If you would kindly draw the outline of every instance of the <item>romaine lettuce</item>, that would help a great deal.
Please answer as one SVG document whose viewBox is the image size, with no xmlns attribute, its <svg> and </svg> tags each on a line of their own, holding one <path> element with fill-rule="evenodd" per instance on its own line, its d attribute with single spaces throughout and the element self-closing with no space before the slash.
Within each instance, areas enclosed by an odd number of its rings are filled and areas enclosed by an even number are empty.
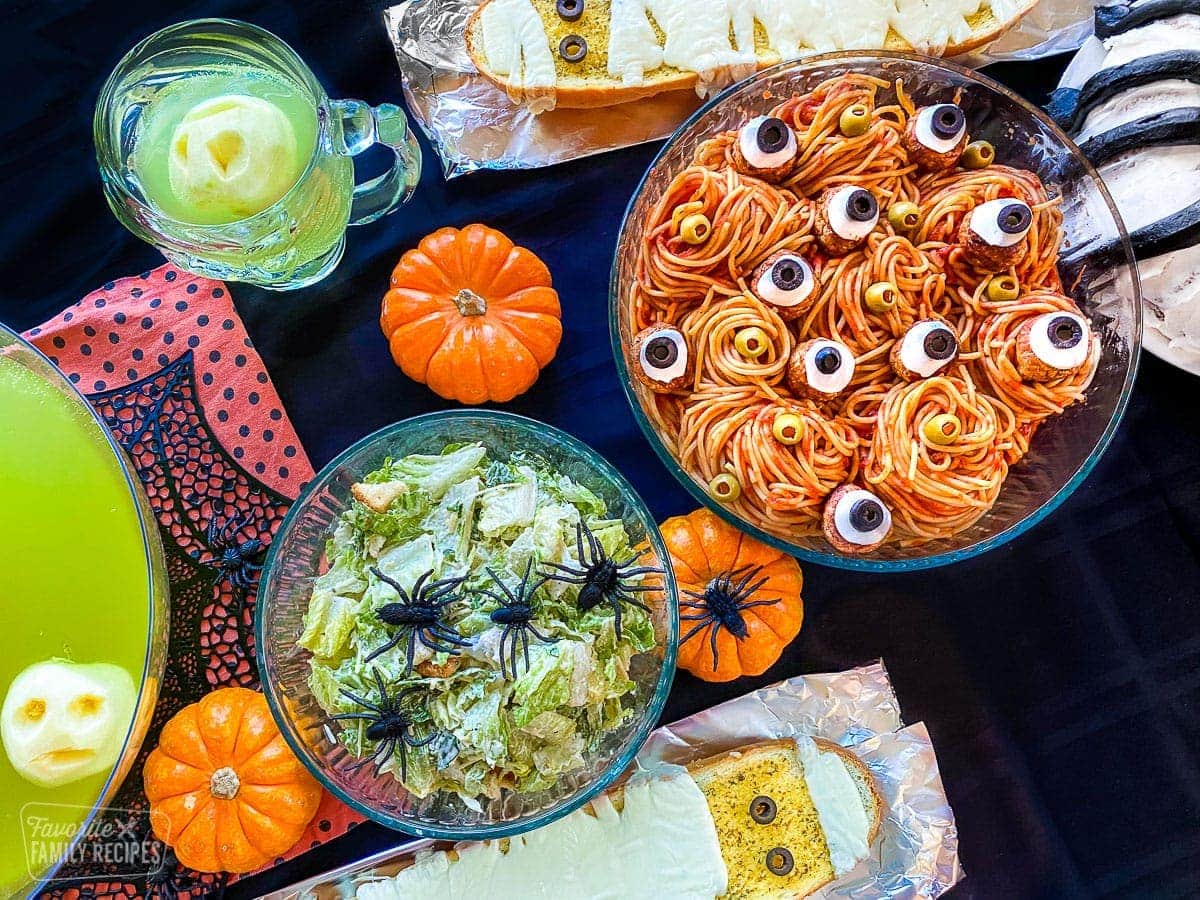
<svg viewBox="0 0 1200 900">
<path fill-rule="evenodd" d="M 539 580 L 548 562 L 578 566 L 577 525 L 584 521 L 610 557 L 621 561 L 634 555 L 622 521 L 608 518 L 604 500 L 533 454 L 517 453 L 507 460 L 490 460 L 480 444 L 450 446 L 444 453 L 391 459 L 364 479 L 371 484 L 402 482 L 406 487 L 382 514 L 357 502 L 341 516 L 325 548 L 330 570 L 316 579 L 299 644 L 312 653 L 309 685 L 317 701 L 329 715 L 361 710 L 349 694 L 374 700 L 377 672 L 392 693 L 417 684 L 425 689 L 405 702 L 414 734 L 439 736 L 427 746 L 407 749 L 407 788 L 421 798 L 441 790 L 456 792 L 472 809 L 507 790 L 536 791 L 552 786 L 562 774 L 584 765 L 584 755 L 598 747 L 606 732 L 629 720 L 628 697 L 635 687 L 628 673 L 631 657 L 655 647 L 654 626 L 647 615 L 629 604 L 622 605 L 622 638 L 615 637 L 613 608 L 606 602 L 584 612 L 577 604 L 579 585 Z M 409 592 L 426 572 L 429 581 L 452 576 L 465 578 L 460 594 L 444 609 L 444 622 L 473 645 L 454 655 L 436 653 L 416 640 L 409 669 L 408 635 L 367 663 L 367 658 L 396 637 L 396 628 L 379 620 L 380 607 L 400 600 L 395 589 L 369 571 L 374 567 Z M 513 633 L 500 645 L 505 630 L 490 619 L 497 606 L 483 591 L 496 591 L 493 572 L 515 593 L 526 571 L 531 571 L 536 628 L 555 640 L 547 644 L 530 637 L 527 669 L 522 645 Z M 339 738 L 353 755 L 368 756 L 376 747 L 366 736 L 367 722 L 344 720 L 338 723 Z M 381 769 L 401 778 L 397 752 Z M 510 672 L 515 646 L 517 670 Z"/>
</svg>

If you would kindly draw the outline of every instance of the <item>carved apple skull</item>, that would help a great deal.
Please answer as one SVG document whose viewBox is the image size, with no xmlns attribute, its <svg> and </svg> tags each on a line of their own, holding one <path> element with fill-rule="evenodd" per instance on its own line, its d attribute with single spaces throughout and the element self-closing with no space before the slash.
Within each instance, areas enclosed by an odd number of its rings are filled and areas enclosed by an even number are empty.
<svg viewBox="0 0 1200 900">
<path fill-rule="evenodd" d="M 9 760 L 20 776 L 42 787 L 58 787 L 110 769 L 117 761 L 133 715 L 136 693 L 131 675 L 120 667 L 106 663 L 80 664 L 59 660 L 49 660 L 33 664 L 18 674 L 11 684 L 0 713 L 0 737 Z"/>
</svg>

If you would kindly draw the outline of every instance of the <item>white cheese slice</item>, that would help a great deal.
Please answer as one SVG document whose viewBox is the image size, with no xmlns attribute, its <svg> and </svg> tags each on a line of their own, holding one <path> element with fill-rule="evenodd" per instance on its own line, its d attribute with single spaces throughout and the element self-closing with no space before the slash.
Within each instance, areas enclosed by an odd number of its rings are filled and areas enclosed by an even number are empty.
<svg viewBox="0 0 1200 900">
<path fill-rule="evenodd" d="M 460 900 L 467 897 L 506 900 L 552 897 L 556 900 L 661 900 L 665 895 L 682 900 L 710 900 L 726 892 L 728 878 L 715 827 L 703 794 L 690 776 L 684 773 L 667 778 L 637 779 L 625 787 L 623 808 L 619 813 L 604 795 L 593 802 L 595 816 L 579 810 L 543 828 L 510 839 L 508 851 L 502 853 L 498 842 L 468 845 L 459 851 L 457 861 L 440 851 L 418 857 L 415 863 L 392 878 L 358 886 L 357 900 Z"/>
<path fill-rule="evenodd" d="M 1098 171 L 1113 197 L 1128 231 L 1132 232 L 1169 216 L 1200 200 L 1200 145 L 1148 147 L 1124 153 L 1099 167 Z"/>
<path fill-rule="evenodd" d="M 1200 85 L 1183 79 L 1165 79 L 1130 88 L 1115 95 L 1094 107 L 1087 115 L 1075 140 L 1079 144 L 1096 135 L 1144 117 L 1168 111 L 1190 107 L 1200 107 Z"/>
<path fill-rule="evenodd" d="M 647 16 L 643 0 L 612 0 L 607 70 L 611 77 L 619 79 L 626 85 L 639 85 L 643 83 L 645 73 L 659 68 L 663 62 L 663 52 Z"/>
<path fill-rule="evenodd" d="M 806 17 L 807 32 L 806 43 L 817 52 L 860 49 L 877 49 L 883 47 L 889 28 L 889 20 L 895 9 L 894 0 L 846 0 L 836 4 L 831 0 L 811 0 L 810 8 Z"/>
<path fill-rule="evenodd" d="M 809 736 L 796 737 L 796 743 L 810 797 L 813 801 L 830 853 L 830 860 L 837 875 L 844 875 L 869 855 L 869 839 L 870 824 L 857 787 L 841 758 L 833 752 L 820 752 L 815 743 Z M 839 508 L 853 506 L 848 497 L 841 501 Z"/>
<path fill-rule="evenodd" d="M 895 8 L 890 20 L 891 27 L 920 53 L 942 54 L 949 44 L 965 42 L 973 34 L 967 17 L 979 11 L 985 4 L 980 0 L 895 0 Z"/>
<path fill-rule="evenodd" d="M 545 26 L 530 0 L 492 0 L 481 11 L 481 33 L 484 54 L 490 69 L 509 83 L 509 93 L 514 102 L 527 104 L 532 112 L 537 113 L 553 109 L 556 104 L 557 76 Z"/>
<path fill-rule="evenodd" d="M 806 38 L 807 22 L 813 10 L 811 0 L 754 0 L 753 9 L 753 16 L 763 27 L 769 47 L 784 60 L 791 60 L 800 57 L 807 43 Z"/>
<path fill-rule="evenodd" d="M 743 0 L 711 0 L 700 7 L 692 0 L 644 0 L 646 6 L 665 36 L 662 61 L 667 65 L 698 74 L 697 94 L 705 96 L 753 73 L 757 66 L 752 27 L 746 29 L 745 16 L 741 16 L 735 33 L 733 17 Z"/>
<path fill-rule="evenodd" d="M 1145 56 L 1178 51 L 1200 51 L 1200 14 L 1182 14 L 1150 22 L 1105 40 L 1104 45 L 1107 52 L 1100 68 L 1106 69 L 1126 64 Z"/>
<path fill-rule="evenodd" d="M 973 34 L 967 18 L 982 9 L 992 7 L 998 18 L 1009 20 L 1019 11 L 1018 0 L 708 0 L 699 4 L 694 0 L 612 0 L 609 34 L 608 73 L 628 85 L 643 84 L 645 76 L 663 64 L 699 75 L 698 93 L 703 96 L 751 74 L 756 69 L 755 39 L 756 23 L 762 27 L 769 48 L 782 59 L 795 59 L 809 53 L 882 48 L 891 28 L 921 52 L 942 53 L 949 44 L 965 41 Z M 661 47 L 650 19 L 666 37 Z"/>
<path fill-rule="evenodd" d="M 1172 347 L 1185 349 L 1200 354 L 1200 244 L 1183 249 L 1140 261 L 1138 266 L 1141 279 L 1143 299 L 1155 316 L 1147 318 L 1147 323 L 1152 324 L 1168 338 Z"/>
</svg>

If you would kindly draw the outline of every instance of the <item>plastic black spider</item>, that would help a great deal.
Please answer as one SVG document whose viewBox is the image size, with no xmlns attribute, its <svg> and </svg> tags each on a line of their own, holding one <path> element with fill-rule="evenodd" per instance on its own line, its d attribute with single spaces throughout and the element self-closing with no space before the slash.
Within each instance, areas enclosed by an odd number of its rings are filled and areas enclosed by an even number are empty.
<svg viewBox="0 0 1200 900">
<path fill-rule="evenodd" d="M 769 580 L 769 576 L 753 581 L 762 572 L 763 566 L 745 566 L 729 572 L 724 573 L 711 580 L 702 593 L 686 590 L 683 591 L 695 601 L 680 601 L 680 608 L 699 610 L 695 612 L 680 615 L 680 620 L 698 621 L 680 640 L 681 645 L 700 632 L 709 628 L 714 672 L 718 665 L 717 636 L 722 626 L 737 638 L 743 638 L 749 633 L 742 614 L 745 610 L 778 603 L 780 598 L 754 601 L 748 600 Z"/>
<path fill-rule="evenodd" d="M 146 876 L 145 887 L 145 900 L 180 900 L 184 897 L 212 896 L 206 888 L 212 888 L 214 876 L 206 876 L 180 865 L 173 849 L 165 847 L 156 869 Z"/>
<path fill-rule="evenodd" d="M 365 662 L 369 662 L 395 647 L 407 638 L 405 676 L 413 670 L 415 649 L 418 641 L 432 651 L 458 655 L 460 647 L 470 646 L 471 642 L 463 639 L 442 618 L 446 608 L 457 599 L 456 589 L 465 581 L 462 577 L 450 578 L 429 582 L 432 570 L 421 575 L 414 584 L 411 595 L 396 581 L 386 576 L 375 566 L 369 570 L 379 579 L 395 590 L 400 598 L 398 602 L 389 603 L 377 609 L 376 615 L 383 624 L 396 627 L 396 632 L 386 643 L 367 656 Z"/>
<path fill-rule="evenodd" d="M 413 721 L 402 707 L 403 700 L 408 696 L 421 690 L 421 686 L 412 686 L 393 695 L 388 694 L 380 669 L 375 666 L 373 673 L 379 697 L 377 702 L 373 702 L 344 688 L 339 691 L 341 695 L 363 707 L 367 712 L 338 714 L 331 717 L 334 721 L 364 721 L 369 723 L 364 734 L 366 740 L 376 744 L 374 752 L 348 768 L 346 772 L 354 772 L 368 764 L 374 762 L 376 775 L 380 774 L 383 764 L 399 749 L 401 764 L 401 781 L 407 781 L 407 747 L 417 748 L 426 746 L 438 737 L 438 732 L 434 732 L 423 739 L 415 740 L 411 733 Z"/>
<path fill-rule="evenodd" d="M 545 573 L 546 579 L 580 586 L 577 602 L 580 610 L 585 612 L 604 603 L 610 605 L 614 612 L 616 637 L 621 638 L 621 602 L 629 603 L 651 614 L 650 608 L 635 597 L 636 593 L 660 590 L 657 586 L 628 584 L 629 579 L 648 574 L 665 574 L 661 567 L 633 565 L 650 549 L 646 548 L 621 562 L 608 557 L 602 545 L 589 528 L 579 521 L 576 532 L 579 567 L 548 563 L 551 568 L 558 571 Z M 583 541 L 586 534 L 587 548 Z"/>
<path fill-rule="evenodd" d="M 240 539 L 241 531 L 250 523 L 245 516 L 236 516 L 221 523 L 215 514 L 206 527 L 205 541 L 214 556 L 205 563 L 217 571 L 217 578 L 226 577 L 234 588 L 244 592 L 252 589 L 263 566 L 259 562 L 265 550 L 265 543 L 258 538 Z"/>
<path fill-rule="evenodd" d="M 499 643 L 499 657 L 502 677 L 507 677 L 505 666 L 505 641 L 509 641 L 508 658 L 512 681 L 517 679 L 517 648 L 520 641 L 527 673 L 530 667 L 529 648 L 529 633 L 545 643 L 553 643 L 559 640 L 540 633 L 532 623 L 534 614 L 533 595 L 544 582 L 544 578 L 530 586 L 529 582 L 532 569 L 531 558 L 515 594 L 490 567 L 486 570 L 502 593 L 497 593 L 487 589 L 480 589 L 480 593 L 497 602 L 500 606 L 490 614 L 491 622 L 503 627 Z"/>
</svg>

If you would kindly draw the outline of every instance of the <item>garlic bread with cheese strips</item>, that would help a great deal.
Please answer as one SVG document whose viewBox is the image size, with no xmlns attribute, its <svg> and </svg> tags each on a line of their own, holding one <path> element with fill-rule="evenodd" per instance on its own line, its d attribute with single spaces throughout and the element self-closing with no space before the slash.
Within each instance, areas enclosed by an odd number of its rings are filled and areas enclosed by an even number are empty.
<svg viewBox="0 0 1200 900">
<path fill-rule="evenodd" d="M 705 796 L 717 832 L 729 879 L 724 897 L 730 900 L 761 900 L 805 897 L 853 869 L 868 853 L 881 825 L 883 805 L 869 770 L 853 752 L 820 738 L 762 742 L 689 767 L 689 772 Z"/>
<path fill-rule="evenodd" d="M 1036 5 L 1037 0 L 705 0 L 565 0 L 508 0 L 485 0 L 467 25 L 466 47 L 480 73 L 537 113 L 555 108 L 589 108 L 615 105 L 670 91 L 693 89 L 704 98 L 761 69 L 785 60 L 840 50 L 912 50 L 934 56 L 964 53 L 994 40 Z"/>
<path fill-rule="evenodd" d="M 665 897 L 699 900 L 761 900 L 805 897 L 851 870 L 868 855 L 880 827 L 883 805 L 869 771 L 853 752 L 818 737 L 760 742 L 650 778 L 637 778 L 593 800 L 588 806 L 528 834 L 420 854 L 397 874 L 357 886 L 358 900 L 436 900 L 480 896 L 495 900 L 521 900 L 533 896 L 553 896 L 558 900 L 660 900 Z"/>
</svg>

